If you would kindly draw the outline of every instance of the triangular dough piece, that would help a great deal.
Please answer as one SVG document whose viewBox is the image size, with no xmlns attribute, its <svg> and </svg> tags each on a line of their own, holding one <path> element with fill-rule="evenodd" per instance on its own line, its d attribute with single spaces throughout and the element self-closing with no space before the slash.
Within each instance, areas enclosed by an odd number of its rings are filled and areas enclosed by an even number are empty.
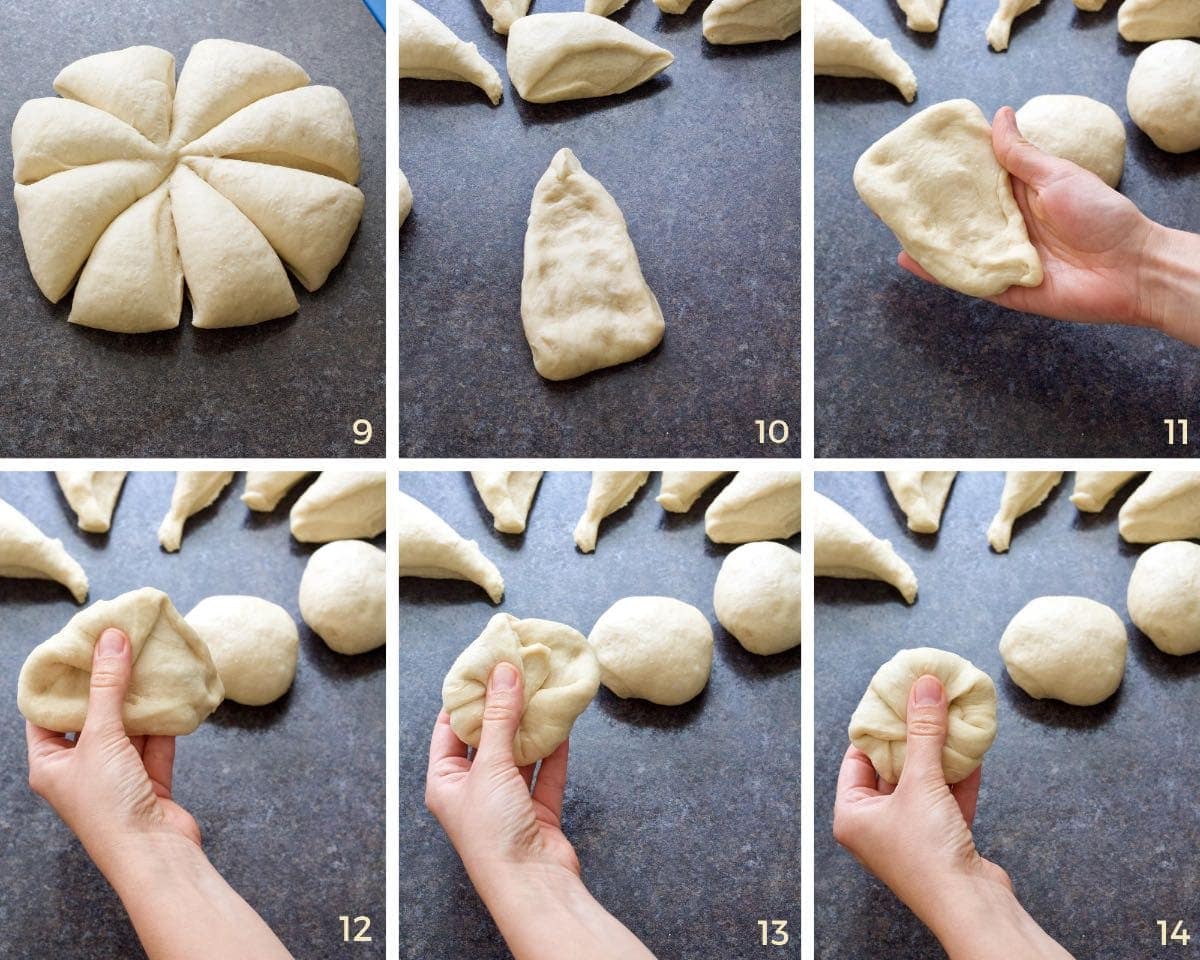
<svg viewBox="0 0 1200 960">
<path fill-rule="evenodd" d="M 708 538 L 716 543 L 738 543 L 789 538 L 801 530 L 801 489 L 802 477 L 799 472 L 775 472 L 741 471 L 714 499 L 705 513 L 705 527 Z"/>
<path fill-rule="evenodd" d="M 254 324 L 295 313 L 300 308 L 281 261 L 256 227 L 236 206 L 203 180 L 185 164 L 179 164 L 170 178 L 170 195 L 179 251 L 193 311 L 193 325 L 199 328 L 216 328 Z"/>
<path fill-rule="evenodd" d="M 899 7 L 907 16 L 906 24 L 909 29 L 920 32 L 935 32 L 939 26 L 941 12 L 944 4 L 944 0 L 898 0 Z"/>
<path fill-rule="evenodd" d="M 593 471 L 585 510 L 574 529 L 574 540 L 581 553 L 594 552 L 600 523 L 603 519 L 626 506 L 648 479 L 649 472 L 609 471 Z"/>
<path fill-rule="evenodd" d="M 66 586 L 78 602 L 82 603 L 86 598 L 89 586 L 87 577 L 81 566 L 67 554 L 60 540 L 49 538 L 21 513 L 0 499 L 0 577 L 54 580 Z"/>
<path fill-rule="evenodd" d="M 907 518 L 909 530 L 920 533 L 933 533 L 938 531 L 943 510 L 957 471 L 885 471 L 885 477 L 890 490 Z"/>
<path fill-rule="evenodd" d="M 69 321 L 78 325 L 124 333 L 140 333 L 171 329 L 179 325 L 182 307 L 183 275 L 169 199 L 169 187 L 165 183 L 120 214 L 100 237 L 84 266 L 75 290 Z"/>
<path fill-rule="evenodd" d="M 585 12 L 596 15 L 603 16 L 609 16 L 623 8 L 628 4 L 629 0 L 585 0 Z"/>
<path fill-rule="evenodd" d="M 998 52 L 1005 51 L 1009 44 L 1011 29 L 1016 17 L 1036 7 L 1042 0 L 1000 0 L 997 10 L 989 24 L 986 33 L 986 38 L 991 47 Z"/>
<path fill-rule="evenodd" d="M 428 507 L 403 492 L 399 492 L 398 526 L 396 532 L 400 576 L 471 581 L 483 588 L 494 603 L 499 603 L 504 594 L 504 582 L 496 566 L 484 556 L 475 542 L 466 540 Z"/>
<path fill-rule="evenodd" d="M 227 159 L 189 158 L 186 162 L 252 221 L 309 292 L 319 289 L 344 255 L 361 219 L 365 198 L 359 189 L 338 179 L 291 168 Z"/>
<path fill-rule="evenodd" d="M 702 19 L 703 35 L 708 42 L 715 44 L 743 44 L 787 39 L 801 30 L 802 0 L 715 0 L 705 11 Z"/>
<path fill-rule="evenodd" d="M 295 168 L 341 179 L 351 184 L 356 183 L 360 173 L 360 153 L 356 129 L 348 103 L 340 91 L 328 86 L 306 86 L 263 98 L 244 108 L 180 150 L 182 156 L 226 157 Z"/>
<path fill-rule="evenodd" d="M 179 736 L 191 733 L 220 705 L 225 692 L 207 647 L 162 591 L 147 587 L 93 604 L 73 617 L 62 630 L 35 648 L 22 667 L 18 684 L 18 708 L 34 724 L 57 732 L 79 732 L 84 725 L 89 697 L 94 648 L 101 634 L 111 626 L 122 630 L 130 639 L 133 667 L 123 709 L 124 730 L 128 736 L 155 735 Z"/>
<path fill-rule="evenodd" d="M 660 492 L 656 500 L 667 512 L 684 513 L 689 511 L 705 490 L 729 471 L 663 471 L 660 480 Z"/>
<path fill-rule="evenodd" d="M 547 380 L 567 380 L 598 369 L 631 361 L 652 351 L 662 339 L 665 325 L 660 305 L 645 280 L 621 210 L 602 184 L 584 170 L 572 152 L 565 148 L 559 151 L 535 189 L 525 238 L 521 306 L 523 326 L 537 372 Z"/>
<path fill-rule="evenodd" d="M 988 528 L 987 535 L 989 543 L 996 552 L 1003 553 L 1009 549 L 1013 525 L 1016 519 L 1040 506 L 1062 479 L 1063 472 L 1009 471 L 1006 476 L 999 509 Z"/>
<path fill-rule="evenodd" d="M 474 43 L 465 43 L 438 19 L 412 0 L 397 0 L 398 23 L 396 28 L 399 50 L 399 77 L 444 81 L 459 81 L 472 84 L 484 91 L 494 106 L 500 102 L 503 89 L 499 74 L 479 53 Z"/>
<path fill-rule="evenodd" d="M 1119 529 L 1121 537 L 1130 543 L 1147 543 L 1200 538 L 1200 472 L 1152 471 L 1147 478 L 1124 503 L 1119 513 Z"/>
<path fill-rule="evenodd" d="M 1195 0 L 1125 0 L 1118 12 L 1118 25 L 1121 36 L 1128 41 L 1143 42 L 1200 37 L 1200 3 Z"/>
<path fill-rule="evenodd" d="M 233 472 L 196 471 L 181 471 L 177 473 L 170 507 L 159 528 L 158 535 L 161 546 L 170 553 L 180 549 L 184 525 L 187 519 L 211 505 L 233 478 Z"/>
<path fill-rule="evenodd" d="M 63 69 L 54 82 L 54 89 L 62 96 L 85 103 L 109 113 L 135 128 L 145 137 L 156 144 L 165 144 L 170 131 L 172 101 L 175 94 L 175 60 L 168 51 L 149 46 L 135 46 L 126 49 L 98 54 L 78 60 Z"/>
<path fill-rule="evenodd" d="M 917 80 L 909 64 L 894 51 L 890 42 L 874 35 L 856 18 L 833 0 L 815 0 L 814 74 L 841 77 L 861 77 L 881 79 L 895 86 L 910 104 L 916 96 Z"/>
<path fill-rule="evenodd" d="M 73 100 L 57 98 L 38 98 L 23 103 L 13 122 L 12 137 L 15 183 L 30 184 L 57 173 L 83 166 L 115 160 L 144 160 L 157 163 L 165 162 L 162 151 L 133 128 L 104 111 Z"/>
<path fill-rule="evenodd" d="M 527 518 L 533 498 L 542 477 L 543 471 L 471 471 L 471 476 L 478 493 L 494 519 L 494 526 L 497 531 L 516 534 L 525 531 Z"/>
<path fill-rule="evenodd" d="M 20 231 L 32 275 L 42 293 L 53 303 L 58 303 L 71 287 L 97 241 L 118 215 L 161 183 L 162 173 L 156 164 L 143 161 L 116 160 L 81 167 L 56 174 L 29 185 L 17 184 L 14 189 Z"/>
<path fill-rule="evenodd" d="M 1074 489 L 1070 501 L 1082 512 L 1100 513 L 1107 505 L 1120 488 L 1137 476 L 1139 472 L 1076 471 Z"/>
<path fill-rule="evenodd" d="M 248 105 L 265 97 L 309 85 L 310 77 L 298 64 L 277 52 L 249 44 L 223 39 L 205 39 L 193 45 L 180 73 L 173 108 L 171 139 L 177 147 L 189 143 Z"/>
<path fill-rule="evenodd" d="M 909 565 L 896 554 L 889 541 L 877 538 L 859 521 L 840 505 L 818 492 L 814 492 L 812 498 L 814 575 L 850 579 L 871 579 L 883 581 L 895 587 L 909 604 L 915 601 L 918 590 L 917 578 Z"/>
<path fill-rule="evenodd" d="M 244 490 L 241 500 L 252 510 L 262 512 L 269 512 L 274 510 L 278 504 L 297 483 L 312 471 L 247 471 Z"/>
<path fill-rule="evenodd" d="M 382 471 L 324 471 L 304 492 L 292 507 L 289 520 L 292 534 L 300 542 L 321 543 L 345 539 L 372 538 L 384 531 L 386 524 L 386 477 Z"/>
<path fill-rule="evenodd" d="M 413 204 L 413 196 L 410 184 L 402 170 L 399 173 L 399 224 L 402 226 L 411 212 Z"/>
<path fill-rule="evenodd" d="M 493 28 L 496 33 L 507 34 L 512 23 L 517 19 L 527 14 L 531 0 L 482 0 L 484 8 L 493 18 Z"/>
<path fill-rule="evenodd" d="M 87 532 L 102 533 L 110 529 L 112 515 L 126 476 L 125 471 L 57 471 L 55 475 L 62 492 L 77 516 L 79 528 Z"/>
<path fill-rule="evenodd" d="M 1012 193 L 1009 176 L 993 152 L 990 126 L 977 105 L 962 99 L 943 102 L 915 115 L 872 145 L 859 159 L 854 170 L 854 185 L 864 201 L 894 232 L 908 254 L 943 285 L 975 297 L 991 297 L 1014 285 L 1036 287 L 1044 280 L 1040 257 L 1029 240 L 1024 220 Z"/>
</svg>

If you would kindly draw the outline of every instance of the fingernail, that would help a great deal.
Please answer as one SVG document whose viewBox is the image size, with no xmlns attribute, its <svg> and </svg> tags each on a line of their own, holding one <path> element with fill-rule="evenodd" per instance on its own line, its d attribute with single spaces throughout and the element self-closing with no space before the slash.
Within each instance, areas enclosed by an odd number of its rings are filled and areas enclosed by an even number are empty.
<svg viewBox="0 0 1200 960">
<path fill-rule="evenodd" d="M 506 662 L 502 662 L 493 669 L 491 681 L 492 690 L 505 690 L 515 688 L 517 680 L 517 672 L 514 666 Z"/>
<path fill-rule="evenodd" d="M 927 674 L 918 679 L 914 691 L 914 703 L 918 705 L 935 705 L 941 701 L 941 683 L 934 677 Z"/>
<path fill-rule="evenodd" d="M 125 640 L 124 636 L 118 629 L 110 628 L 104 631 L 101 635 L 98 642 L 98 650 L 101 655 L 118 655 L 123 651 Z"/>
</svg>

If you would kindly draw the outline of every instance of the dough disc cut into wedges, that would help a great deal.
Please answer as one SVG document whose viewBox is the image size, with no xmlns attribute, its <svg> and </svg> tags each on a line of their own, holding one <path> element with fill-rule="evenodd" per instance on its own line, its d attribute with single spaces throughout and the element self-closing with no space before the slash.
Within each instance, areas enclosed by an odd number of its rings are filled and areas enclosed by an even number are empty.
<svg viewBox="0 0 1200 960">
<path fill-rule="evenodd" d="M 644 279 L 621 209 L 599 181 L 584 171 L 572 151 L 560 149 L 535 189 L 525 238 L 521 306 L 523 326 L 537 372 L 547 380 L 564 380 L 639 358 L 658 346 L 666 327 L 660 305 Z"/>
<path fill-rule="evenodd" d="M 815 0 L 814 74 L 840 77 L 881 79 L 895 86 L 908 102 L 912 102 L 917 93 L 917 80 L 912 70 L 905 60 L 895 53 L 890 42 L 874 35 L 858 20 L 834 0 Z"/>
<path fill-rule="evenodd" d="M 493 105 L 499 104 L 503 90 L 499 74 L 479 53 L 475 45 L 462 40 L 437 18 L 412 0 L 397 0 L 398 23 L 395 33 L 398 44 L 399 78 L 465 82 L 476 86 L 485 92 Z"/>
<path fill-rule="evenodd" d="M 909 29 L 920 32 L 935 32 L 939 26 L 941 12 L 944 4 L 944 0 L 898 0 L 899 7 L 907 16 L 906 24 Z"/>
<path fill-rule="evenodd" d="M 702 20 L 703 35 L 708 42 L 714 44 L 741 44 L 783 40 L 799 32 L 801 26 L 802 0 L 715 0 L 704 12 Z"/>
<path fill-rule="evenodd" d="M 907 253 L 943 285 L 975 297 L 993 297 L 1013 285 L 1037 287 L 1044 278 L 1038 251 L 1030 243 L 1022 215 L 1012 194 L 1009 177 L 993 153 L 990 127 L 979 108 L 972 101 L 959 99 L 935 105 L 914 116 L 873 144 L 860 158 L 854 170 L 854 184 L 862 200 L 893 231 Z"/>
<path fill-rule="evenodd" d="M 1118 29 L 1124 39 L 1134 42 L 1150 42 L 1162 40 L 1200 37 L 1200 4 L 1195 0 L 1125 0 L 1118 12 Z"/>
<path fill-rule="evenodd" d="M 59 540 L 49 538 L 27 518 L 12 506 L 0 499 L 0 577 L 53 580 L 67 587 L 78 603 L 82 603 L 87 596 L 89 585 L 87 576 L 80 565 L 68 554 Z"/>
<path fill-rule="evenodd" d="M 475 542 L 466 540 L 432 510 L 410 496 L 399 492 L 399 523 L 396 532 L 400 576 L 439 579 L 453 579 L 473 582 L 485 590 L 494 603 L 499 603 L 504 594 L 504 582 L 496 566 L 484 556 Z"/>
<path fill-rule="evenodd" d="M 28 185 L 63 171 L 114 160 L 142 160 L 160 164 L 164 159 L 162 151 L 130 126 L 100 109 L 76 101 L 57 98 L 40 98 L 26 101 L 18 111 L 12 127 L 13 173 L 15 183 Z"/>
<path fill-rule="evenodd" d="M 152 142 L 162 144 L 168 139 L 171 122 L 172 100 L 176 91 L 174 57 L 167 51 L 149 46 L 135 46 L 121 50 L 99 53 L 71 63 L 60 72 L 54 83 L 54 89 L 62 96 L 103 110 L 130 125 Z"/>
<path fill-rule="evenodd" d="M 915 601 L 918 589 L 918 581 L 910 566 L 896 554 L 889 541 L 875 537 L 866 527 L 845 509 L 824 495 L 814 492 L 812 499 L 814 575 L 850 579 L 866 579 L 881 580 L 895 587 L 909 604 Z"/>
</svg>

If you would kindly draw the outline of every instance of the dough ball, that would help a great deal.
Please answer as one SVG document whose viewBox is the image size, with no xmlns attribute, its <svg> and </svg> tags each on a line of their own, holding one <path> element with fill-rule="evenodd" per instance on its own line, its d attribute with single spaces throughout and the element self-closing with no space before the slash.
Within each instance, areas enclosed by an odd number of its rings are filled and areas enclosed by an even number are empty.
<svg viewBox="0 0 1200 960">
<path fill-rule="evenodd" d="M 669 597 L 629 597 L 614 603 L 596 622 L 588 638 L 599 662 L 601 682 L 620 698 L 639 698 L 663 705 L 677 705 L 689 701 L 702 691 L 710 677 L 713 649 L 712 629 L 706 617 L 695 607 Z"/>
<path fill-rule="evenodd" d="M 1175 655 L 1184 655 L 1200 652 L 1200 545 L 1183 541 L 1156 544 L 1140 556 L 1131 575 L 1127 593 L 1128 610 L 1134 623 L 1163 652 Z"/>
<path fill-rule="evenodd" d="M 797 646 L 801 643 L 801 558 L 797 551 L 776 542 L 754 542 L 737 547 L 724 559 L 714 587 L 713 603 L 717 619 L 747 651 L 769 656 Z"/>
<path fill-rule="evenodd" d="M 298 630 L 290 614 L 280 606 L 257 597 L 236 595 L 206 597 L 188 613 L 185 619 L 207 645 L 224 687 L 226 698 L 247 705 L 256 706 L 270 703 L 285 694 L 295 678 L 298 653 Z"/>
<path fill-rule="evenodd" d="M 870 757 L 880 777 L 891 783 L 898 783 L 905 761 L 907 729 L 907 706 L 911 687 L 924 674 L 935 676 L 942 682 L 949 705 L 949 730 L 942 756 L 943 772 L 947 783 L 956 783 L 966 778 L 980 765 L 996 734 L 996 693 L 992 679 L 967 660 L 953 653 L 933 648 L 904 649 L 878 669 L 851 719 L 849 733 L 852 743 Z"/>
<path fill-rule="evenodd" d="M 1153 44 L 1139 55 L 1132 70 L 1127 87 L 1127 104 L 1131 118 L 1162 150 L 1174 153 L 1185 153 L 1200 148 L 1200 44 L 1188 40 L 1174 39 Z"/>
<path fill-rule="evenodd" d="M 1013 617 L 1003 634 L 999 649 L 1010 676 L 1017 685 L 1035 699 L 1053 698 L 1073 705 L 1088 706 L 1103 702 L 1116 691 L 1122 680 L 1125 668 L 1127 638 L 1125 626 L 1119 615 L 1108 606 L 1087 598 L 1070 596 L 1048 596 L 1034 599 Z"/>
<path fill-rule="evenodd" d="M 1116 188 L 1124 168 L 1126 137 L 1124 125 L 1117 113 L 1108 105 L 1088 97 L 1073 95 L 1041 95 L 1030 100 L 1015 114 L 1021 134 L 1045 152 L 1070 161 L 1094 173 L 1110 186 Z"/>
<path fill-rule="evenodd" d="M 302 618 L 334 651 L 344 654 L 360 654 L 382 646 L 386 641 L 385 551 L 363 541 L 341 540 L 324 545 L 310 556 L 300 584 L 299 603 Z"/>
</svg>

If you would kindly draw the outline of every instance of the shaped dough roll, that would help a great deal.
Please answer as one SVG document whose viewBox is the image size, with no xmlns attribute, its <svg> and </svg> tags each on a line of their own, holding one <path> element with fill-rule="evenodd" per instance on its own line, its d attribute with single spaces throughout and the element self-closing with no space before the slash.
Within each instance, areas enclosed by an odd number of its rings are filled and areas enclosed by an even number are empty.
<svg viewBox="0 0 1200 960">
<path fill-rule="evenodd" d="M 710 504 L 705 514 L 705 530 L 709 539 L 717 543 L 741 543 L 763 540 L 788 539 L 801 530 L 801 489 L 802 477 L 799 472 L 775 472 L 743 471 L 738 473 Z"/>
<path fill-rule="evenodd" d="M 666 511 L 676 513 L 687 513 L 706 490 L 729 471 L 662 471 L 659 496 L 655 499 Z"/>
<path fill-rule="evenodd" d="M 507 69 L 514 86 L 522 98 L 530 102 L 543 103 L 620 94 L 640 85 L 667 68 L 675 60 L 671 53 L 605 17 L 583 12 L 532 14 L 517 20 L 510 29 L 507 51 Z"/>
<path fill-rule="evenodd" d="M 413 204 L 413 196 L 410 184 L 402 170 L 398 173 L 399 179 L 399 224 L 402 226 L 411 212 Z"/>
<path fill-rule="evenodd" d="M 572 151 L 560 149 L 535 189 L 525 238 L 521 304 L 522 321 L 537 373 L 549 380 L 564 380 L 639 358 L 658 346 L 666 327 L 659 304 L 645 280 L 621 210 L 602 184 L 583 169 Z"/>
<path fill-rule="evenodd" d="M 483 6 L 493 18 L 493 28 L 496 33 L 507 34 L 513 22 L 527 14 L 530 4 L 530 0 L 482 0 Z"/>
<path fill-rule="evenodd" d="M 494 519 L 494 526 L 497 531 L 516 534 L 524 531 L 532 501 L 543 474 L 542 471 L 472 471 L 471 476 L 478 493 Z"/>
<path fill-rule="evenodd" d="M 714 645 L 713 632 L 707 617 L 697 608 L 672 597 L 656 596 L 634 596 L 618 600 L 601 615 L 589 633 L 588 641 L 599 663 L 601 683 L 619 698 L 636 698 L 667 706 L 684 704 L 700 694 L 710 679 Z"/>
<path fill-rule="evenodd" d="M 906 252 L 942 284 L 971 296 L 991 297 L 1014 285 L 1037 287 L 1043 280 L 1043 269 L 1037 252 L 1030 242 L 1022 215 L 1013 196 L 1007 171 L 998 162 L 992 147 L 990 127 L 979 108 L 969 100 L 951 100 L 926 109 L 881 138 L 860 157 L 854 171 L 854 184 L 861 198 L 896 235 Z"/>
<path fill-rule="evenodd" d="M 895 587 L 909 604 L 914 603 L 918 590 L 918 581 L 910 566 L 896 554 L 889 541 L 877 538 L 848 511 L 824 495 L 814 492 L 812 500 L 814 551 L 814 575 L 840 578 L 881 580 Z"/>
<path fill-rule="evenodd" d="M 895 86 L 910 104 L 916 96 L 917 80 L 911 68 L 893 49 L 890 42 L 875 36 L 856 18 L 833 0 L 815 0 L 814 71 L 816 75 L 875 78 L 883 80 Z"/>
<path fill-rule="evenodd" d="M 181 471 L 177 473 L 170 508 L 159 528 L 158 535 L 161 546 L 170 553 L 180 549 L 184 525 L 187 519 L 211 505 L 233 478 L 233 472 Z"/>
<path fill-rule="evenodd" d="M 62 630 L 34 649 L 21 669 L 18 685 L 18 706 L 22 714 L 36 725 L 58 732 L 78 732 L 83 728 L 86 717 L 95 645 L 103 631 L 111 627 L 120 629 L 128 636 L 132 651 L 132 674 L 123 707 L 124 732 L 129 736 L 153 735 L 180 736 L 193 732 L 221 703 L 225 692 L 205 643 L 180 615 L 164 592 L 146 587 L 95 603 L 74 616 Z"/>
<path fill-rule="evenodd" d="M 920 32 L 935 32 L 939 26 L 940 16 L 945 0 L 898 0 L 899 7 L 907 16 L 906 24 L 909 29 Z"/>
<path fill-rule="evenodd" d="M 942 512 L 956 475 L 956 471 L 934 471 L 924 472 L 886 471 L 885 477 L 890 490 L 907 518 L 909 530 L 920 533 L 934 533 L 939 529 Z"/>
<path fill-rule="evenodd" d="M 201 639 L 208 650 L 221 681 L 226 699 L 250 706 L 266 705 L 284 695 L 294 682 L 298 658 L 299 634 L 291 614 L 281 607 L 260 597 L 237 595 L 220 595 L 204 598 L 184 618 Z"/>
<path fill-rule="evenodd" d="M 396 32 L 399 48 L 399 77 L 443 81 L 459 81 L 473 84 L 485 92 L 494 106 L 500 103 L 503 87 L 498 73 L 479 53 L 475 45 L 463 41 L 439 20 L 412 0 L 397 0 L 398 22 Z"/>
<path fill-rule="evenodd" d="M 504 593 L 504 582 L 496 566 L 484 556 L 475 542 L 466 540 L 430 509 L 410 496 L 399 492 L 399 524 L 396 532 L 398 547 L 400 576 L 464 580 L 475 583 L 485 590 L 494 603 L 499 603 Z"/>
<path fill-rule="evenodd" d="M 1118 29 L 1123 38 L 1132 42 L 1146 42 L 1193 37 L 1200 37 L 1200 5 L 1194 0 L 1125 0 L 1118 12 Z"/>
<path fill-rule="evenodd" d="M 703 35 L 710 44 L 741 44 L 783 40 L 801 31 L 802 0 L 714 0 L 705 11 L 702 19 Z"/>
<path fill-rule="evenodd" d="M 986 37 L 990 46 L 998 52 L 1005 51 L 1008 47 L 1013 23 L 1018 16 L 1036 7 L 1042 0 L 999 0 L 998 8 L 987 28 Z"/>
<path fill-rule="evenodd" d="M 600 521 L 626 506 L 648 479 L 649 472 L 607 472 L 597 471 L 593 473 L 585 510 L 574 530 L 574 541 L 582 553 L 590 553 L 595 549 Z"/>
<path fill-rule="evenodd" d="M 1130 73 L 1126 93 L 1126 102 L 1131 119 L 1164 152 L 1185 153 L 1200 149 L 1200 44 L 1183 38 L 1154 43 L 1139 54 Z"/>
<path fill-rule="evenodd" d="M 321 543 L 343 539 L 372 538 L 382 533 L 386 525 L 386 477 L 382 471 L 349 472 L 325 471 L 304 492 L 292 507 L 290 521 L 292 535 L 299 541 Z"/>
<path fill-rule="evenodd" d="M 81 566 L 69 556 L 59 540 L 49 538 L 21 513 L 0 499 L 0 577 L 53 580 L 67 587 L 77 602 L 82 603 L 88 595 L 88 579 Z"/>
<path fill-rule="evenodd" d="M 167 51 L 149 46 L 135 46 L 126 49 L 97 54 L 76 61 L 62 70 L 54 82 L 54 89 L 64 97 L 79 101 L 109 113 L 133 127 L 149 140 L 157 144 L 166 143 L 170 131 L 172 101 L 176 90 L 174 57 Z"/>
<path fill-rule="evenodd" d="M 1200 537 L 1200 472 L 1152 471 L 1144 482 L 1134 490 L 1119 512 L 1119 529 L 1122 539 L 1132 543 L 1154 543 L 1172 540 L 1184 540 Z"/>
<path fill-rule="evenodd" d="M 719 622 L 749 652 L 761 655 L 772 655 L 798 646 L 802 639 L 801 595 L 803 579 L 799 552 L 776 542 L 754 542 L 738 546 L 725 557 L 714 585 L 713 608 Z"/>
<path fill-rule="evenodd" d="M 1016 120 L 1021 133 L 1042 151 L 1070 161 L 1094 173 L 1114 189 L 1120 181 L 1124 167 L 1126 142 L 1124 123 L 1114 110 L 1106 104 L 1088 97 L 1072 95 L 1044 95 L 1032 98 L 1016 112 Z"/>
<path fill-rule="evenodd" d="M 1137 476 L 1138 472 L 1099 472 L 1077 471 L 1075 475 L 1075 484 L 1070 500 L 1082 512 L 1098 513 L 1102 511 L 1121 487 Z"/>
<path fill-rule="evenodd" d="M 26 101 L 19 110 L 12 126 L 13 171 L 14 181 L 19 184 L 31 184 L 54 174 L 80 167 L 115 160 L 141 160 L 158 163 L 162 161 L 161 151 L 133 128 L 104 111 L 72 100 L 56 98 L 41 98 Z"/>
<path fill-rule="evenodd" d="M 314 552 L 307 563 L 299 590 L 299 605 L 303 620 L 319 635 L 329 648 L 342 655 L 358 655 L 383 646 L 386 641 L 386 556 L 383 550 L 359 540 L 339 540 L 324 545 Z"/>
<path fill-rule="evenodd" d="M 310 473 L 310 471 L 247 471 L 244 490 L 241 500 L 252 510 L 260 512 L 269 512 L 274 510 L 278 504 L 294 486 Z"/>
<path fill-rule="evenodd" d="M 1003 553 L 1009 549 L 1013 525 L 1016 519 L 1040 506 L 1062 479 L 1063 472 L 1009 471 L 1006 476 L 999 509 L 988 528 L 987 535 L 989 543 L 996 552 Z"/>
<path fill-rule="evenodd" d="M 107 532 L 110 528 L 112 515 L 126 476 L 125 471 L 56 471 L 55 477 L 64 495 L 78 519 L 78 527 L 86 532 L 99 533 Z"/>
</svg>

